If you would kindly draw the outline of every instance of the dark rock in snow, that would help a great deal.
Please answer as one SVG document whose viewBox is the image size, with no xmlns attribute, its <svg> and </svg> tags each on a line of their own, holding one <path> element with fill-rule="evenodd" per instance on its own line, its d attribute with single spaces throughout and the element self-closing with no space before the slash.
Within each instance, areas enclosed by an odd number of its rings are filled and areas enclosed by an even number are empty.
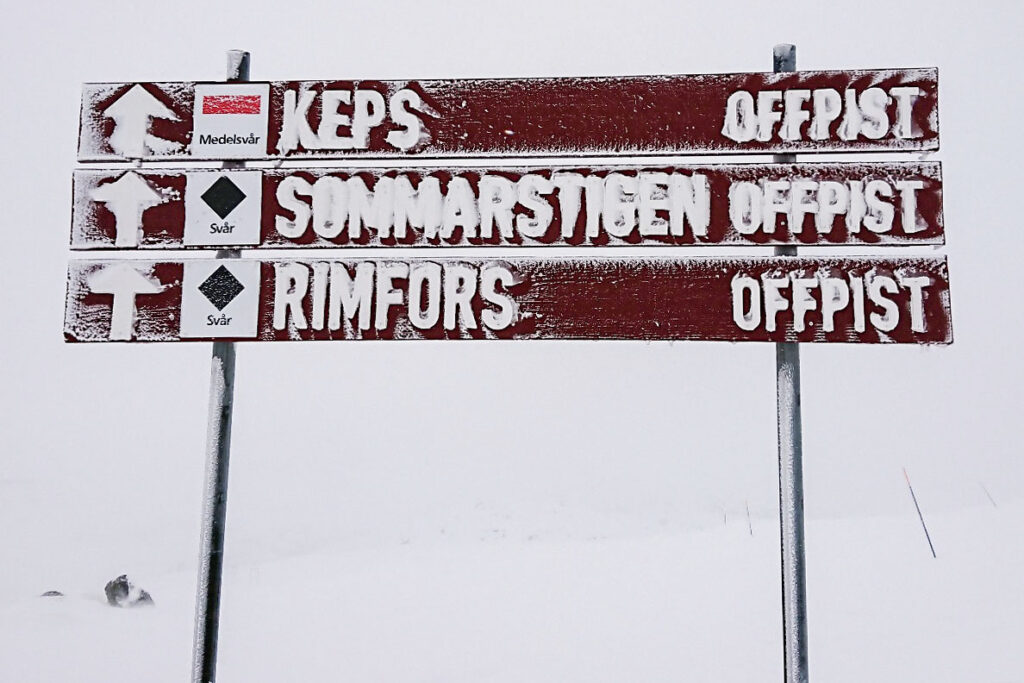
<svg viewBox="0 0 1024 683">
<path fill-rule="evenodd" d="M 154 604 L 152 598 L 148 592 L 138 587 L 128 579 L 127 575 L 122 575 L 106 583 L 105 592 L 109 605 L 119 607 L 129 607 Z"/>
<path fill-rule="evenodd" d="M 62 592 L 54 590 L 50 590 L 43 593 L 40 597 L 63 597 L 64 594 Z"/>
</svg>

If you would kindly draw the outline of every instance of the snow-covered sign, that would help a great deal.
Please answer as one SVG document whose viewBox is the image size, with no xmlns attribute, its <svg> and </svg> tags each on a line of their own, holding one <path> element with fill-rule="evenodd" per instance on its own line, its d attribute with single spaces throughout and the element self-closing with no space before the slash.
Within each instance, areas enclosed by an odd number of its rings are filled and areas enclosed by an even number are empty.
<svg viewBox="0 0 1024 683">
<path fill-rule="evenodd" d="M 122 261 L 73 261 L 69 267 L 65 331 L 67 341 L 290 340 L 409 339 L 598 339 L 946 343 L 952 342 L 946 260 L 942 257 L 880 258 L 540 258 L 499 260 L 479 259 L 367 259 L 303 261 L 199 260 L 164 262 Z"/>
<path fill-rule="evenodd" d="M 84 162 L 135 158 L 254 159 L 293 157 L 499 157 L 737 153 L 937 150 L 938 146 L 937 69 L 918 69 L 582 78 L 482 79 L 398 81 L 321 81 L 257 83 L 112 83 L 84 85 L 78 157 Z"/>
<path fill-rule="evenodd" d="M 756 245 L 787 244 L 812 245 L 902 245 L 943 243 L 941 169 L 938 162 L 897 163 L 761 164 L 661 167 L 373 169 L 294 168 L 254 170 L 80 170 L 75 173 L 71 249 L 154 249 L 231 246 L 272 248 L 426 246 Z"/>
</svg>

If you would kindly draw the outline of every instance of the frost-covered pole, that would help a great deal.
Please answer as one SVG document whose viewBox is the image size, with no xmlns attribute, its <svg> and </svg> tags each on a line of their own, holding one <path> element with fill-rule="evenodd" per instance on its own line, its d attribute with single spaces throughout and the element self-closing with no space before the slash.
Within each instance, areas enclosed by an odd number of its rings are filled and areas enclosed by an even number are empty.
<svg viewBox="0 0 1024 683">
<path fill-rule="evenodd" d="M 799 345 L 794 342 L 776 343 L 777 377 L 777 407 L 782 585 L 784 657 L 784 683 L 806 683 L 808 679 L 807 624 L 803 492 L 801 407 Z M 773 48 L 774 72 L 792 72 L 796 70 L 796 46 L 781 43 Z M 781 246 L 774 249 L 777 256 L 796 256 L 796 246 Z M 795 163 L 795 154 L 774 154 L 775 163 Z"/>
<path fill-rule="evenodd" d="M 216 678 L 216 669 L 227 496 L 227 492 L 234 385 L 236 351 L 234 342 L 217 341 L 213 343 L 207 447 L 207 465 L 205 494 L 202 523 L 202 543 L 198 581 L 192 683 L 212 683 Z M 240 50 L 230 50 L 227 54 L 227 82 L 243 82 L 249 80 L 250 54 Z M 221 250 L 217 252 L 217 258 L 239 258 L 239 250 Z M 225 161 L 222 168 L 242 168 L 245 164 L 239 161 Z"/>
</svg>

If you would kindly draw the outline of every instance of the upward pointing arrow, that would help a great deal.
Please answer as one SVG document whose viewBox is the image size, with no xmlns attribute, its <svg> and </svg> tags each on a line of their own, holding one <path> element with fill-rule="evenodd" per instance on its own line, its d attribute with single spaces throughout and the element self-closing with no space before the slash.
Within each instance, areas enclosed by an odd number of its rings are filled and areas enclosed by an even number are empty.
<svg viewBox="0 0 1024 683">
<path fill-rule="evenodd" d="M 128 171 L 115 181 L 97 187 L 91 191 L 92 201 L 103 202 L 115 217 L 115 246 L 125 248 L 137 247 L 139 242 L 139 233 L 142 226 L 142 216 L 145 210 L 165 202 L 164 196 L 153 189 L 145 179 L 132 171 Z"/>
<path fill-rule="evenodd" d="M 131 340 L 136 310 L 135 301 L 137 295 L 159 293 L 164 289 L 160 284 L 147 277 L 128 264 L 121 263 L 105 267 L 91 276 L 88 281 L 90 292 L 100 294 L 109 294 L 113 296 L 111 320 L 109 336 L 109 340 Z"/>
<path fill-rule="evenodd" d="M 181 146 L 149 134 L 150 118 L 159 118 L 178 121 L 178 116 L 140 84 L 136 84 L 104 110 L 103 115 L 114 120 L 114 130 L 109 139 L 110 146 L 116 153 L 126 157 L 138 158 L 148 155 L 148 150 L 159 151 L 171 151 Z"/>
</svg>

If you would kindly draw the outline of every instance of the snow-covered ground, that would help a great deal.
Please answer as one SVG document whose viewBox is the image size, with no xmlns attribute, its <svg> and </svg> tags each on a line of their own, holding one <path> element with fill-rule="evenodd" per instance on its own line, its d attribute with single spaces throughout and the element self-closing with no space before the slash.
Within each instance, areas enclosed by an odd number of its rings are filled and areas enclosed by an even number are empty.
<svg viewBox="0 0 1024 683">
<path fill-rule="evenodd" d="M 432 530 L 392 542 L 285 556 L 271 561 L 230 562 L 225 579 L 219 676 L 222 681 L 298 680 L 495 682 L 548 681 L 781 681 L 777 522 L 770 518 L 754 518 L 751 535 L 745 516 L 733 516 L 700 530 L 651 524 L 606 524 L 592 517 L 557 526 L 562 513 L 551 511 L 551 533 L 511 514 L 499 522 L 483 512 L 465 519 L 461 528 Z M 928 517 L 939 559 L 932 558 L 913 508 L 901 516 L 812 520 L 808 526 L 810 652 L 812 679 L 839 683 L 869 680 L 1009 683 L 1024 680 L 1024 550 L 1024 504 L 986 505 Z M 11 597 L 0 607 L 0 665 L 8 682 L 184 681 L 189 676 L 195 579 L 191 569 L 137 577 L 157 600 L 153 608 L 116 609 L 105 606 L 100 577 L 83 576 L 66 586 L 38 585 L 65 590 L 65 598 Z M 605 536 L 592 531 L 602 526 L 615 529 Z"/>
</svg>

